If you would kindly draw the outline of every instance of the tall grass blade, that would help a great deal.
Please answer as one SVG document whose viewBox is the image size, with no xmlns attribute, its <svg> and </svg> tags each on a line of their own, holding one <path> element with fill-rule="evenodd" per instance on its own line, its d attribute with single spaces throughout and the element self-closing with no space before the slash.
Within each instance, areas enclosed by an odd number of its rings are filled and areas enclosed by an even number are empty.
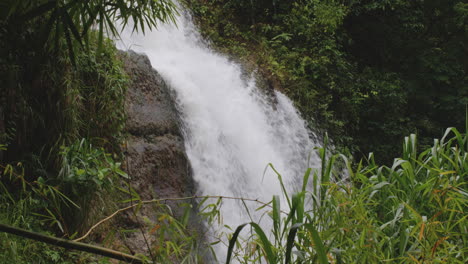
<svg viewBox="0 0 468 264">
<path fill-rule="evenodd" d="M 276 263 L 276 256 L 273 252 L 273 248 L 271 244 L 261 227 L 257 224 L 252 222 L 250 224 L 254 229 L 257 235 L 259 236 L 260 240 L 262 243 L 263 248 L 266 254 L 266 257 L 268 261 L 268 263 L 272 264 Z"/>
<path fill-rule="evenodd" d="M 326 160 L 326 151 L 328 143 L 328 135 L 326 132 L 325 134 L 323 146 L 322 148 L 319 148 L 319 155 L 321 159 L 322 163 L 321 166 L 321 173 L 322 179 L 325 174 L 327 158 Z"/>
<path fill-rule="evenodd" d="M 279 240 L 279 234 L 281 226 L 281 220 L 280 201 L 279 196 L 275 195 L 273 198 L 273 222 L 274 234 L 276 239 Z"/>
<path fill-rule="evenodd" d="M 307 191 L 306 190 L 306 189 L 310 175 L 312 169 L 310 168 L 308 168 L 305 173 L 303 178 L 302 191 L 303 192 Z"/>
<path fill-rule="evenodd" d="M 240 233 L 245 226 L 249 224 L 250 223 L 245 223 L 247 224 L 243 224 L 237 227 L 232 237 L 229 241 L 228 251 L 227 253 L 226 264 L 229 264 L 231 260 L 232 253 L 234 248 L 234 246 Z"/>
<path fill-rule="evenodd" d="M 296 218 L 294 223 L 300 223 L 303 221 L 304 211 L 304 201 L 305 193 L 303 192 L 299 193 L 297 193 L 293 195 L 293 205 L 295 205 L 296 211 Z"/>
<path fill-rule="evenodd" d="M 272 163 L 269 163 L 265 169 L 264 174 L 269 166 L 275 173 L 278 177 L 278 179 L 280 183 L 281 188 L 290 208 L 291 208 L 291 202 L 287 191 L 284 185 L 281 174 L 275 169 Z"/>
<path fill-rule="evenodd" d="M 291 258 L 292 248 L 294 243 L 295 237 L 299 228 L 304 224 L 301 223 L 297 223 L 292 226 L 288 235 L 286 247 L 285 258 L 285 264 L 287 264 L 291 263 Z"/>
<path fill-rule="evenodd" d="M 297 200 L 293 198 L 293 202 L 292 206 L 284 224 L 285 227 L 292 221 L 294 225 L 295 222 L 294 219 L 295 218 L 296 210 L 298 205 Z M 284 228 L 282 232 L 281 238 L 282 237 L 283 237 L 287 230 L 287 229 L 288 228 Z"/>
<path fill-rule="evenodd" d="M 260 240 L 262 248 L 264 249 L 268 263 L 276 263 L 276 257 L 274 253 L 273 252 L 272 246 L 270 242 L 261 227 L 257 224 L 253 222 L 249 223 L 243 224 L 237 227 L 232 237 L 229 242 L 228 251 L 227 253 L 226 264 L 229 264 L 231 260 L 234 247 L 235 244 L 240 233 L 245 226 L 250 224 L 254 229 L 256 233 Z"/>
<path fill-rule="evenodd" d="M 320 264 L 329 264 L 326 253 L 325 248 L 321 239 L 317 231 L 312 224 L 306 224 L 305 226 L 307 230 L 311 233 L 312 239 L 313 240 L 319 261 Z"/>
</svg>

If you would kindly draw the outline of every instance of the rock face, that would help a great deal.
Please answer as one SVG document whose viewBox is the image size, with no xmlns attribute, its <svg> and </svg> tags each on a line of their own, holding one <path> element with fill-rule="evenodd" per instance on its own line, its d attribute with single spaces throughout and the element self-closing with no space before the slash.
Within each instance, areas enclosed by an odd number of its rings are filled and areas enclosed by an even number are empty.
<svg viewBox="0 0 468 264">
<path fill-rule="evenodd" d="M 125 104 L 127 115 L 126 131 L 129 135 L 127 139 L 126 154 L 126 169 L 131 179 L 130 184 L 140 196 L 142 200 L 147 200 L 160 198 L 192 196 L 193 184 L 189 162 L 186 155 L 177 111 L 169 89 L 159 74 L 152 68 L 149 60 L 146 56 L 130 51 L 122 54 L 125 70 L 130 77 L 132 82 L 127 92 Z M 139 212 L 139 219 L 134 218 L 132 212 L 127 212 L 119 224 L 128 229 L 142 226 L 145 218 L 155 221 L 156 213 L 152 207 L 143 207 Z M 141 231 L 128 235 L 125 244 L 132 252 L 144 252 L 147 248 Z M 171 206 L 176 207 L 174 203 L 168 202 Z M 176 215 L 178 208 L 174 208 Z"/>
<path fill-rule="evenodd" d="M 124 58 L 124 68 L 131 78 L 132 83 L 127 92 L 126 101 L 127 122 L 126 129 L 130 136 L 127 141 L 127 156 L 128 171 L 132 178 L 132 183 L 139 192 L 143 199 L 147 199 L 159 197 L 176 197 L 187 196 L 191 194 L 193 187 L 190 171 L 190 166 L 185 151 L 178 115 L 168 87 L 160 76 L 151 66 L 149 59 L 145 56 L 131 51 Z"/>
</svg>

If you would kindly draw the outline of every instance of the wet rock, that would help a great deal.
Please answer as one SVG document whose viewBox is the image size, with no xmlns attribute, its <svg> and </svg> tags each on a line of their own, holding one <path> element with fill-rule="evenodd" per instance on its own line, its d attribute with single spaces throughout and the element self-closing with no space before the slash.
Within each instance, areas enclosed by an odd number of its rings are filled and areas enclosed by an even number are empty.
<svg viewBox="0 0 468 264">
<path fill-rule="evenodd" d="M 130 77 L 132 82 L 127 92 L 125 104 L 127 115 L 126 131 L 128 134 L 125 152 L 126 162 L 126 170 L 131 178 L 130 183 L 143 200 L 163 198 L 192 196 L 193 190 L 193 184 L 189 162 L 185 153 L 184 143 L 180 127 L 180 122 L 176 108 L 169 89 L 162 78 L 151 66 L 149 59 L 144 55 L 130 51 L 121 53 L 125 71 Z M 141 228 L 146 231 L 152 228 L 148 224 L 156 222 L 157 210 L 150 206 L 145 206 L 138 213 L 137 219 L 130 210 L 123 214 L 118 224 L 122 229 L 136 229 Z M 123 243 L 131 252 L 142 253 L 148 253 L 146 243 L 141 232 L 128 233 Z M 176 203 L 168 201 L 176 215 L 181 213 Z M 153 239 L 149 233 L 144 231 L 150 243 Z"/>
</svg>

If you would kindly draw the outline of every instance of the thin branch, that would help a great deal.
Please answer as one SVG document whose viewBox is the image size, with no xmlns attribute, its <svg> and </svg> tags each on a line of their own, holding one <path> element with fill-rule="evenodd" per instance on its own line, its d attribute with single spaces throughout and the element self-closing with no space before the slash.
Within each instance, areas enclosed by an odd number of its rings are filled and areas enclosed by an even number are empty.
<svg viewBox="0 0 468 264">
<path fill-rule="evenodd" d="M 136 204 L 131 205 L 120 209 L 116 211 L 107 217 L 101 220 L 91 227 L 86 234 L 79 238 L 72 240 L 77 242 L 82 240 L 86 238 L 95 228 L 112 218 L 119 213 L 127 210 L 131 209 L 140 205 L 155 203 L 169 201 L 178 201 L 185 200 L 209 198 L 237 200 L 255 202 L 271 208 L 273 207 L 268 203 L 262 202 L 257 199 L 243 198 L 239 197 L 219 196 L 191 196 L 187 197 L 167 198 L 148 200 L 142 201 Z M 282 211 L 280 212 L 287 215 L 288 212 Z"/>
</svg>

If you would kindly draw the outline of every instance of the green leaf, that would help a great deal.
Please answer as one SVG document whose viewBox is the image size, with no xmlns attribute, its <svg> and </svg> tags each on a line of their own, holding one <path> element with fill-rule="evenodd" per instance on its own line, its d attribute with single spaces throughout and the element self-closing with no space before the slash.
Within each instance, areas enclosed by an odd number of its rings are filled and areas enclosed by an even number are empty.
<svg viewBox="0 0 468 264">
<path fill-rule="evenodd" d="M 291 255 L 292 249 L 294 242 L 295 237 L 298 230 L 303 224 L 301 223 L 295 223 L 291 228 L 288 235 L 286 247 L 285 262 L 285 264 L 289 264 L 291 261 Z"/>
<path fill-rule="evenodd" d="M 272 246 L 270 242 L 262 229 L 258 224 L 251 222 L 250 225 L 253 226 L 254 229 L 256 233 L 259 237 L 261 242 L 262 242 L 263 249 L 265 250 L 267 261 L 268 259 L 268 263 L 276 263 L 276 256 L 273 252 Z"/>
<path fill-rule="evenodd" d="M 267 238 L 264 232 L 261 227 L 257 224 L 253 222 L 243 224 L 237 227 L 232 237 L 229 242 L 228 251 L 226 260 L 226 264 L 230 263 L 234 247 L 235 244 L 239 235 L 239 234 L 246 225 L 251 225 L 254 229 L 260 240 L 262 248 L 264 249 L 268 263 L 276 263 L 276 257 L 274 253 L 273 252 L 272 246 L 270 242 Z"/>
<path fill-rule="evenodd" d="M 129 175 L 125 172 L 118 168 L 116 168 L 115 171 L 118 175 L 126 179 L 130 179 Z"/>
<path fill-rule="evenodd" d="M 273 195 L 273 221 L 274 233 L 277 240 L 279 240 L 279 233 L 281 226 L 281 220 L 280 201 L 279 196 L 275 195 L 274 197 Z"/>
<path fill-rule="evenodd" d="M 21 21 L 27 21 L 32 19 L 36 17 L 44 15 L 46 13 L 56 7 L 57 2 L 56 0 L 52 0 L 52 1 L 47 2 L 31 10 L 24 14 L 20 20 Z"/>
<path fill-rule="evenodd" d="M 76 40 L 81 46 L 82 44 L 82 40 L 80 35 L 76 26 L 73 22 L 67 10 L 63 9 L 62 10 L 62 17 L 64 18 L 64 22 L 73 35 Z"/>
<path fill-rule="evenodd" d="M 303 177 L 302 192 L 305 192 L 306 190 L 306 189 L 310 175 L 312 169 L 310 168 L 309 167 L 306 171 L 306 172 Z M 315 189 L 315 186 L 314 187 Z"/>
<path fill-rule="evenodd" d="M 316 252 L 317 252 L 319 263 L 324 264 L 328 264 L 327 254 L 326 253 L 325 248 L 321 239 L 317 231 L 312 224 L 306 224 L 305 226 L 307 230 L 311 233 L 313 242 L 314 242 Z"/>
<path fill-rule="evenodd" d="M 272 163 L 269 163 L 266 167 L 264 173 L 264 175 L 269 166 L 273 170 L 277 176 L 280 183 L 281 189 L 282 187 L 283 194 L 287 201 L 290 208 L 291 208 L 291 202 L 288 194 L 283 182 L 281 174 L 275 169 Z"/>
<path fill-rule="evenodd" d="M 235 244 L 239 235 L 239 234 L 246 225 L 248 225 L 248 223 L 244 224 L 243 224 L 237 227 L 232 237 L 229 241 L 228 249 L 227 253 L 226 264 L 228 264 L 230 263 L 232 254 L 234 247 Z"/>
</svg>

